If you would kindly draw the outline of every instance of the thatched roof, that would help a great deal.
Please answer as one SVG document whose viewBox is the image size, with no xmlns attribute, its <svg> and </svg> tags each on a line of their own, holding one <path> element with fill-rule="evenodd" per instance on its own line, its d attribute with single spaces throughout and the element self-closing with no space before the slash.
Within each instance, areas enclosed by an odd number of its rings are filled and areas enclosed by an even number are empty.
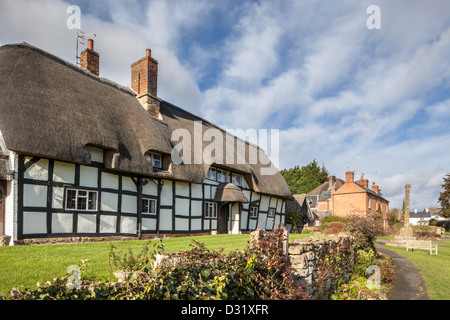
<svg viewBox="0 0 450 320">
<path fill-rule="evenodd" d="M 222 183 L 220 184 L 219 184 L 216 190 L 214 201 L 223 202 L 231 202 L 244 203 L 248 203 L 248 199 L 247 198 L 242 192 L 240 188 L 231 183 Z"/>
<path fill-rule="evenodd" d="M 19 153 L 36 155 L 86 164 L 91 162 L 88 145 L 107 149 L 105 165 L 111 169 L 147 176 L 154 176 L 199 183 L 203 181 L 210 166 L 208 163 L 196 164 L 183 163 L 179 165 L 171 164 L 167 171 L 154 170 L 148 152 L 155 151 L 170 156 L 174 144 L 171 140 L 172 132 L 176 129 L 186 129 L 194 141 L 194 123 L 201 120 L 203 132 L 210 128 L 221 129 L 195 115 L 164 101 L 159 106 L 164 121 L 158 120 L 149 115 L 139 102 L 134 91 L 103 78 L 95 76 L 80 68 L 33 46 L 23 43 L 0 47 L 0 131 L 9 150 Z M 261 168 L 268 167 L 260 162 L 256 164 L 249 163 L 249 151 L 258 146 L 246 143 L 245 151 L 234 148 L 235 157 L 240 156 L 247 160 L 242 164 L 222 164 L 225 168 L 242 173 L 253 190 L 261 193 L 290 198 L 291 194 L 287 185 L 278 170 L 272 175 L 261 174 Z M 225 157 L 226 142 L 219 146 L 223 148 Z M 211 142 L 203 142 L 204 147 Z M 267 157 L 264 152 L 261 157 Z"/>
<path fill-rule="evenodd" d="M 8 171 L 8 160 L 6 159 L 1 159 L 0 157 L 0 179 L 4 179 L 6 178 L 6 174 Z"/>
</svg>

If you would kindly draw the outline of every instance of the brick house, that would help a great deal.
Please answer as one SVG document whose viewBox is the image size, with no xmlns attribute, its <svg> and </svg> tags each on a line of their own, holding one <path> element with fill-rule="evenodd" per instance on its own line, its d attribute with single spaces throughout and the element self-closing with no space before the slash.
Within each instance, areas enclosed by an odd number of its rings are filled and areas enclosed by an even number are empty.
<svg viewBox="0 0 450 320">
<path fill-rule="evenodd" d="M 362 175 L 359 181 L 354 181 L 354 172 L 348 169 L 346 173 L 346 179 L 344 184 L 339 189 L 331 191 L 331 210 L 333 215 L 343 217 L 355 214 L 373 214 L 378 211 L 382 214 L 383 218 L 387 220 L 387 215 L 389 211 L 389 201 L 384 198 L 379 192 L 379 188 L 374 181 L 370 190 L 369 187 L 369 181 Z"/>
<path fill-rule="evenodd" d="M 321 220 L 327 216 L 333 215 L 343 217 L 356 214 L 373 214 L 379 210 L 386 221 L 389 210 L 389 202 L 380 194 L 378 185 L 376 185 L 374 181 L 369 189 L 369 181 L 362 175 L 360 179 L 355 181 L 353 171 L 347 170 L 345 181 L 334 176 L 330 176 L 328 180 L 307 194 L 306 197 L 298 197 L 298 195 L 294 195 L 295 201 L 301 201 L 297 206 L 293 205 L 291 201 L 287 201 L 287 208 L 292 209 L 306 205 L 308 208 L 308 214 L 304 222 L 311 226 L 317 220 Z"/>
</svg>

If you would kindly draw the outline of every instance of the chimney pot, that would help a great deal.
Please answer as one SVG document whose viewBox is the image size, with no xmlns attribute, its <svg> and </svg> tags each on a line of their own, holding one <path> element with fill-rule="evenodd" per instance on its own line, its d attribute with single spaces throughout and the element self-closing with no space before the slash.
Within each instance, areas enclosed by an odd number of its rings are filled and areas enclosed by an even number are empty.
<svg viewBox="0 0 450 320">
<path fill-rule="evenodd" d="M 147 57 L 151 57 L 151 50 L 150 49 L 146 49 L 146 55 Z"/>
<path fill-rule="evenodd" d="M 94 40 L 92 39 L 88 39 L 88 49 L 92 50 L 93 52 L 94 50 Z"/>
</svg>

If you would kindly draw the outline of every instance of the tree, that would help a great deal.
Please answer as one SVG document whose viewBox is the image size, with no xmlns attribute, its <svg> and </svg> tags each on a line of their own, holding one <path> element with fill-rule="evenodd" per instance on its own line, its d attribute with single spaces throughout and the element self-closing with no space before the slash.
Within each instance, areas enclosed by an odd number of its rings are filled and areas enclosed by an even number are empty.
<svg viewBox="0 0 450 320">
<path fill-rule="evenodd" d="M 296 165 L 294 168 L 281 170 L 280 172 L 284 178 L 290 189 L 293 194 L 302 194 L 307 193 L 311 191 L 327 180 L 329 175 L 324 165 L 323 164 L 321 168 L 318 164 L 315 159 L 312 162 L 305 166 L 300 167 Z"/>
<path fill-rule="evenodd" d="M 438 201 L 441 205 L 441 212 L 442 216 L 446 218 L 450 218 L 450 174 L 448 174 L 443 178 L 444 182 L 441 186 L 444 190 L 442 193 L 441 191 Z"/>
</svg>

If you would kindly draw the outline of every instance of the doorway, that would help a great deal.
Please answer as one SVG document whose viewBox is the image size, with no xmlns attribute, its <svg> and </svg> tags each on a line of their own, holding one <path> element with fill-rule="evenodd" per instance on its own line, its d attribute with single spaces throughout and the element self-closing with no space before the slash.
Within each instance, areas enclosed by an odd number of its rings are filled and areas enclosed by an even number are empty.
<svg viewBox="0 0 450 320">
<path fill-rule="evenodd" d="M 218 233 L 221 234 L 228 234 L 228 230 L 229 230 L 228 226 L 229 218 L 229 207 L 228 203 L 221 203 L 219 206 L 218 225 Z"/>
</svg>

